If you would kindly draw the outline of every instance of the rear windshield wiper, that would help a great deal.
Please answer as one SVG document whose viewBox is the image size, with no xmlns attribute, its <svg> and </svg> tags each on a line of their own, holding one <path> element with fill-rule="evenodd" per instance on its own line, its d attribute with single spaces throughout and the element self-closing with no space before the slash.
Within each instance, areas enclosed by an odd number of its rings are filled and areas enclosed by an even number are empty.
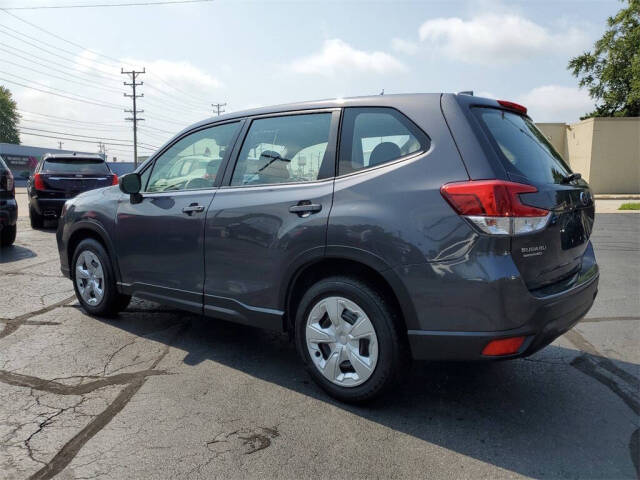
<svg viewBox="0 0 640 480">
<path fill-rule="evenodd" d="M 567 184 L 575 180 L 578 180 L 582 178 L 580 173 L 572 173 L 568 175 L 567 175 L 562 178 L 561 183 L 566 184 Z"/>
</svg>

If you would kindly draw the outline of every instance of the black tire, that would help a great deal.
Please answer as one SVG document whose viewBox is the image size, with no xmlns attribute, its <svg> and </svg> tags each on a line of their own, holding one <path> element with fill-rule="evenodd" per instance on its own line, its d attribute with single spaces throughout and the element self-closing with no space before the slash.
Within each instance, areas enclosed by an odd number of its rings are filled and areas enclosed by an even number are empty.
<svg viewBox="0 0 640 480">
<path fill-rule="evenodd" d="M 386 393 L 403 377 L 409 365 L 407 353 L 398 324 L 397 314 L 387 300 L 375 289 L 362 280 L 345 276 L 336 276 L 321 280 L 312 286 L 301 299 L 295 314 L 295 333 L 297 350 L 313 380 L 332 397 L 348 403 L 360 403 L 369 401 Z M 378 358 L 374 371 L 364 383 L 351 387 L 338 386 L 325 378 L 312 361 L 306 343 L 305 335 L 307 318 L 315 304 L 324 298 L 336 295 L 343 297 L 355 303 L 362 308 L 373 325 L 378 343 Z"/>
<path fill-rule="evenodd" d="M 4 226 L 0 232 L 0 247 L 5 247 L 9 246 L 13 244 L 16 238 L 17 230 L 16 224 L 11 226 Z"/>
<path fill-rule="evenodd" d="M 126 308 L 130 301 L 131 297 L 118 292 L 115 277 L 109 256 L 103 246 L 97 241 L 93 239 L 85 239 L 79 243 L 74 252 L 71 265 L 72 279 L 76 296 L 84 310 L 91 315 L 108 317 L 115 315 Z M 76 264 L 78 257 L 85 251 L 92 252 L 99 260 L 104 274 L 103 285 L 104 296 L 99 303 L 95 305 L 91 305 L 86 302 L 80 292 L 75 277 Z"/>
<path fill-rule="evenodd" d="M 43 216 L 37 213 L 34 208 L 30 206 L 29 209 L 29 214 L 31 227 L 35 229 L 38 228 L 42 228 L 43 226 L 44 221 Z"/>
</svg>

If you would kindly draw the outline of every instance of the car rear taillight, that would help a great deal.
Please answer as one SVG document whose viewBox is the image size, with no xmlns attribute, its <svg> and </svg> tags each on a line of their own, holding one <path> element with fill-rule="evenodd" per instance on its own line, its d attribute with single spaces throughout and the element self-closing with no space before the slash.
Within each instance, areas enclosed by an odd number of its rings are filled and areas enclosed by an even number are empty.
<svg viewBox="0 0 640 480">
<path fill-rule="evenodd" d="M 484 233 L 495 235 L 516 235 L 534 232 L 545 228 L 552 212 L 547 210 L 526 205 L 521 202 L 519 195 L 525 193 L 535 193 L 538 189 L 529 185 L 500 180 L 482 180 L 474 181 L 457 182 L 446 184 L 441 187 L 441 193 L 458 214 L 465 217 Z"/>
<path fill-rule="evenodd" d="M 34 173 L 34 188 L 37 190 L 45 190 L 44 182 L 41 174 L 40 173 L 36 173 L 35 175 Z"/>
<path fill-rule="evenodd" d="M 9 192 L 15 195 L 15 184 L 13 175 L 10 170 L 5 170 L 7 171 L 0 172 L 0 188 Z"/>
<path fill-rule="evenodd" d="M 504 100 L 498 100 L 498 103 L 502 106 L 506 108 L 514 111 L 523 115 L 527 115 L 527 109 L 525 106 L 518 104 L 517 103 Z"/>
<path fill-rule="evenodd" d="M 117 174 L 113 174 L 112 177 L 112 185 L 118 185 L 118 178 Z"/>
</svg>

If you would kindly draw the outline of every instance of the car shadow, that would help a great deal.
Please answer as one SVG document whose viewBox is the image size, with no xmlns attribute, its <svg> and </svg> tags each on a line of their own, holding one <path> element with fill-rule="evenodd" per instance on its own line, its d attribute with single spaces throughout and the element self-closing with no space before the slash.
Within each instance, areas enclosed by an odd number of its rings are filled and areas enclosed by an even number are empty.
<svg viewBox="0 0 640 480">
<path fill-rule="evenodd" d="M 636 476 L 638 452 L 638 430 L 628 418 L 639 418 L 638 393 L 640 366 L 553 345 L 526 359 L 485 363 L 416 363 L 402 386 L 391 394 L 366 406 L 354 406 L 335 401 L 316 386 L 305 371 L 287 335 L 156 307 L 149 309 L 137 301 L 116 320 L 100 320 L 136 335 L 167 343 L 185 352 L 184 363 L 191 366 L 210 360 L 334 406 L 394 430 L 506 470 L 533 477 L 632 478 Z M 171 335 L 162 333 L 186 323 L 187 331 L 174 341 Z M 460 477 L 468 476 L 460 469 Z"/>
<path fill-rule="evenodd" d="M 0 264 L 5 264 L 14 262 L 30 258 L 36 257 L 37 253 L 30 249 L 19 245 L 14 244 L 7 247 L 0 248 Z"/>
</svg>

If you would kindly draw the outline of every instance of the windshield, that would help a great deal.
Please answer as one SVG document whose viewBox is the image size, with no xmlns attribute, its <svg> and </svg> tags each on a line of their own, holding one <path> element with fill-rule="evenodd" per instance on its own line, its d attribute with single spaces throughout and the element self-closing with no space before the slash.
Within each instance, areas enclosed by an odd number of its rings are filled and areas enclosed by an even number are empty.
<svg viewBox="0 0 640 480">
<path fill-rule="evenodd" d="M 72 159 L 49 159 L 44 162 L 40 173 L 55 174 L 72 174 L 95 175 L 102 175 L 111 173 L 103 160 L 95 159 L 87 159 L 76 158 Z"/>
<path fill-rule="evenodd" d="M 563 179 L 572 172 L 570 168 L 549 142 L 544 135 L 529 118 L 513 113 L 491 108 L 475 108 L 476 114 L 483 124 L 495 143 L 505 167 L 509 172 L 535 183 L 562 183 Z"/>
</svg>

